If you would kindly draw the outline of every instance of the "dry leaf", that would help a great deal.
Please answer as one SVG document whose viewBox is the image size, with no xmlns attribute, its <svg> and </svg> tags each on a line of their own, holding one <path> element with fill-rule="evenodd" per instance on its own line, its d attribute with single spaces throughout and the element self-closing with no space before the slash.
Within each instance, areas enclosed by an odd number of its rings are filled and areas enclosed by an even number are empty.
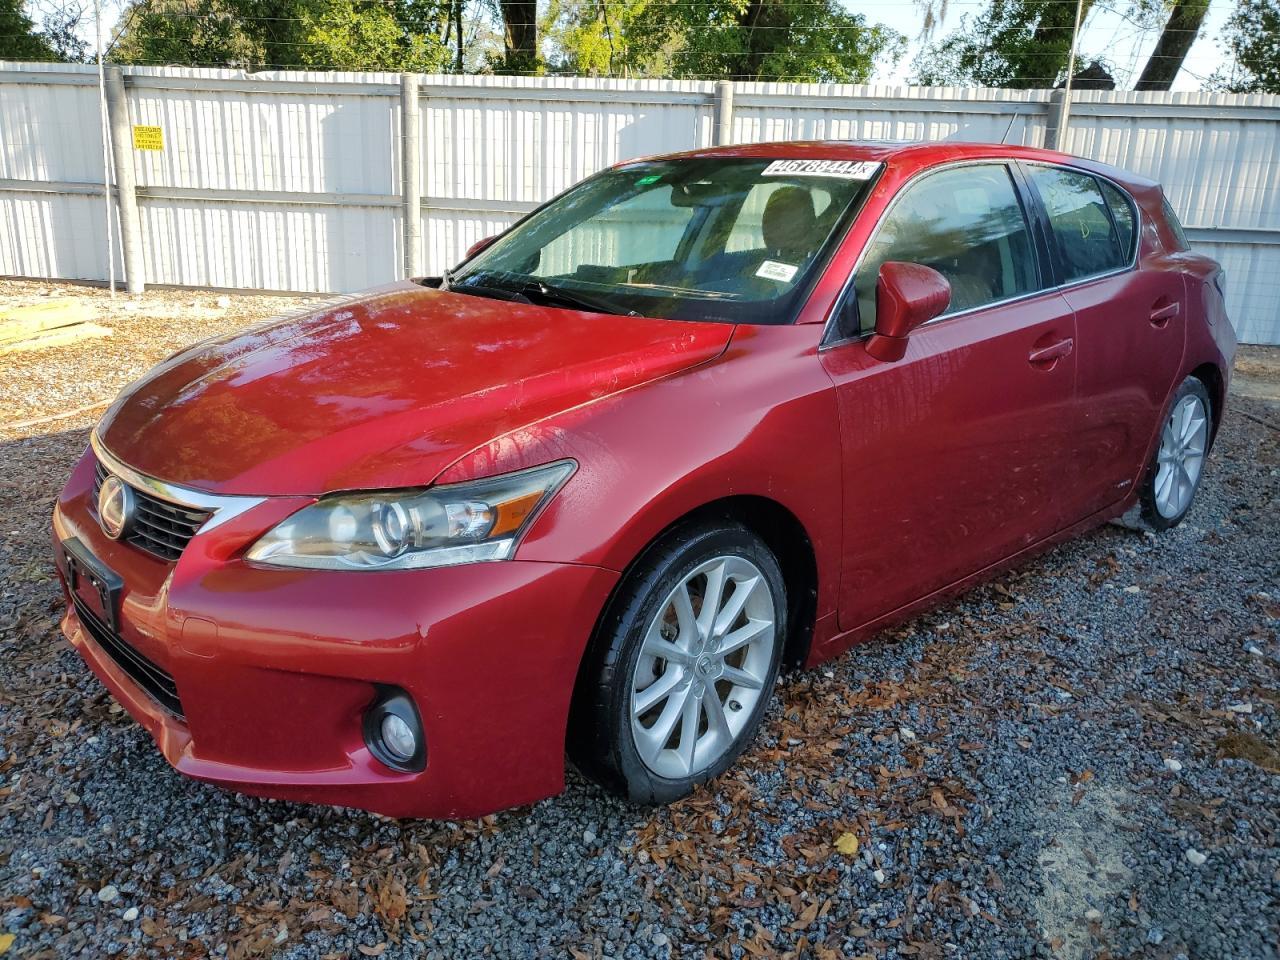
<svg viewBox="0 0 1280 960">
<path fill-rule="evenodd" d="M 378 957 L 386 950 L 387 944 L 383 942 L 371 947 L 363 945 L 358 945 L 358 949 L 361 954 L 370 957 Z"/>
<path fill-rule="evenodd" d="M 860 844 L 857 838 L 853 833 L 845 832 L 838 837 L 835 842 L 835 849 L 842 854 L 849 856 L 855 856 L 858 852 Z"/>
</svg>

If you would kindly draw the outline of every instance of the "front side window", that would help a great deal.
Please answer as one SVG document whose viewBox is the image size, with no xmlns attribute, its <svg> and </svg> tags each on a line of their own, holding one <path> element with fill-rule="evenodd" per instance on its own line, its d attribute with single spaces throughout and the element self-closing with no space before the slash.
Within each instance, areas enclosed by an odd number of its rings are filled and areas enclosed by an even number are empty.
<svg viewBox="0 0 1280 960">
<path fill-rule="evenodd" d="M 1027 224 L 1009 172 L 1004 165 L 966 165 L 941 171 L 908 185 L 894 203 L 869 245 L 855 277 L 859 330 L 864 333 L 874 329 L 876 282 L 881 265 L 889 261 L 916 262 L 938 270 L 951 284 L 951 303 L 943 316 L 1033 292 L 1038 286 L 1036 259 Z"/>
<path fill-rule="evenodd" d="M 1056 242 L 1063 272 L 1063 282 L 1069 282 L 1120 269 L 1129 262 L 1116 232 L 1098 181 L 1089 174 L 1053 167 L 1029 165 L 1026 169 L 1044 204 Z"/>
<path fill-rule="evenodd" d="M 666 318 L 754 323 L 789 323 L 807 292 L 809 280 L 824 261 L 880 165 L 853 161 L 690 158 L 636 163 L 592 177 L 520 223 L 446 279 L 455 292 Z"/>
</svg>

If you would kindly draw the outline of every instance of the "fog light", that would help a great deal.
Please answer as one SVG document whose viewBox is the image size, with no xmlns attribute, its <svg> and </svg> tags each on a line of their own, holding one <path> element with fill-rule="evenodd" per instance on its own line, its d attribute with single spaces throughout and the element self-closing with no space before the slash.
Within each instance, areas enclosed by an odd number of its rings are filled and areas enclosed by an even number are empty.
<svg viewBox="0 0 1280 960">
<path fill-rule="evenodd" d="M 426 748 L 422 725 L 414 702 L 406 692 L 396 687 L 381 686 L 377 698 L 364 714 L 363 727 L 364 739 L 371 753 L 381 762 L 392 769 L 405 772 L 418 772 L 425 768 Z"/>
<path fill-rule="evenodd" d="M 410 760 L 417 751 L 417 740 L 412 729 L 401 717 L 394 714 L 388 714 L 383 717 L 381 728 L 381 735 L 383 743 L 394 757 L 402 762 Z"/>
</svg>

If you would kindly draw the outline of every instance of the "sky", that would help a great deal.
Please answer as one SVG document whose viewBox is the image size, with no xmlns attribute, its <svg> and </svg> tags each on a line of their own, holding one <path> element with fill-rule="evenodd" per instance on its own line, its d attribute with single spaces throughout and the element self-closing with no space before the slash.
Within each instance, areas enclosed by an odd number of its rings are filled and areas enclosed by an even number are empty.
<svg viewBox="0 0 1280 960">
<path fill-rule="evenodd" d="M 1158 39 L 1159 28 L 1141 29 L 1125 18 L 1111 11 L 1099 9 L 1100 1 L 1090 15 L 1081 33 L 1080 53 L 1087 63 L 1091 56 L 1102 56 L 1115 67 L 1121 88 L 1129 88 Z M 920 9 L 910 0 L 843 0 L 847 9 L 865 16 L 868 21 L 883 23 L 909 38 L 910 46 L 906 55 L 892 68 L 881 68 L 872 82 L 899 84 L 907 82 L 916 56 L 922 46 L 919 37 L 922 21 Z M 1223 58 L 1216 39 L 1234 4 L 1234 0 L 1210 0 L 1209 13 L 1172 89 L 1191 91 L 1203 89 L 1202 78 L 1208 78 L 1221 64 Z M 976 15 L 986 7 L 987 0 L 949 0 L 946 18 L 935 31 L 935 39 L 959 27 L 963 15 Z"/>
</svg>

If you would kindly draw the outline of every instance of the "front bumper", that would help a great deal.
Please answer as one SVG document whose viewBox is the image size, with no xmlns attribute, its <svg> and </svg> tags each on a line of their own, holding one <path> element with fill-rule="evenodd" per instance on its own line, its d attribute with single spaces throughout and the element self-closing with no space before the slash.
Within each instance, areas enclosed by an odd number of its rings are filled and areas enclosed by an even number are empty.
<svg viewBox="0 0 1280 960">
<path fill-rule="evenodd" d="M 93 454 L 85 452 L 55 509 L 53 529 L 58 570 L 68 588 L 62 542 L 74 537 L 124 581 L 116 625 L 121 640 L 172 676 L 181 699 L 182 717 L 154 700 L 93 638 L 68 598 L 62 631 L 126 709 L 151 733 L 169 763 L 185 775 L 242 791 L 284 799 L 358 807 L 397 817 L 469 818 L 550 796 L 563 788 L 565 734 L 570 697 L 583 649 L 618 574 L 585 565 L 506 561 L 430 570 L 358 573 L 270 569 L 245 563 L 241 554 L 264 530 L 301 504 L 273 499 L 225 524 L 196 535 L 176 564 L 167 564 L 101 534 L 91 503 Z M 363 741 L 361 721 L 380 685 L 395 685 L 412 695 L 422 720 L 427 750 L 426 768 L 418 773 L 397 772 L 377 761 Z"/>
</svg>

